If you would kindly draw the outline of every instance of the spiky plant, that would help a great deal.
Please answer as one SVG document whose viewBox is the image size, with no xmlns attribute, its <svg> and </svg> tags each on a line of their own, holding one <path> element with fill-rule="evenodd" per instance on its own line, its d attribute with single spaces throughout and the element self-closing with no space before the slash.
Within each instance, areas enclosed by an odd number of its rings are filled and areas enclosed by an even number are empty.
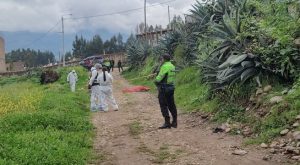
<svg viewBox="0 0 300 165">
<path fill-rule="evenodd" d="M 211 31 L 208 35 L 219 42 L 218 46 L 211 52 L 207 59 L 205 59 L 201 65 L 204 75 L 204 79 L 212 85 L 214 89 L 224 89 L 226 86 L 231 85 L 237 82 L 246 82 L 248 79 L 259 76 L 264 68 L 258 56 L 256 56 L 249 52 L 248 47 L 249 42 L 246 38 L 241 35 L 241 22 L 240 7 L 245 5 L 239 1 L 235 6 L 236 8 L 231 8 L 231 12 L 229 15 L 226 11 L 219 23 L 214 22 L 211 27 Z"/>
<path fill-rule="evenodd" d="M 126 49 L 127 55 L 127 61 L 130 67 L 137 67 L 137 68 L 143 65 L 146 58 L 150 55 L 152 50 L 151 51 L 151 47 L 146 40 L 140 40 L 136 39 L 131 41 L 130 40 L 130 44 L 129 42 Z"/>
</svg>

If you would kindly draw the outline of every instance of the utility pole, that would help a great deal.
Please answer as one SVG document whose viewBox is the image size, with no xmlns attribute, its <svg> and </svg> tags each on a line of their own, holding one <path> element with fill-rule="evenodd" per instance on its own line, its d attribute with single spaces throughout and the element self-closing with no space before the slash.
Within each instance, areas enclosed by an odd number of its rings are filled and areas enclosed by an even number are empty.
<svg viewBox="0 0 300 165">
<path fill-rule="evenodd" d="M 61 18 L 62 24 L 62 52 L 63 64 L 63 68 L 65 65 L 65 56 L 64 41 L 64 16 L 65 16 L 64 14 Z M 68 15 L 73 15 L 71 14 L 65 14 Z"/>
<path fill-rule="evenodd" d="M 65 65 L 65 57 L 64 44 L 64 18 L 62 15 L 61 19 L 62 23 L 62 50 L 63 64 L 63 68 Z"/>
<path fill-rule="evenodd" d="M 145 38 L 147 41 L 147 26 L 146 13 L 146 0 L 144 0 L 144 17 L 145 29 L 144 27 Z"/>
<path fill-rule="evenodd" d="M 169 29 L 172 29 L 171 24 L 170 18 L 170 14 L 169 5 L 168 6 L 168 15 L 169 25 Z"/>
</svg>

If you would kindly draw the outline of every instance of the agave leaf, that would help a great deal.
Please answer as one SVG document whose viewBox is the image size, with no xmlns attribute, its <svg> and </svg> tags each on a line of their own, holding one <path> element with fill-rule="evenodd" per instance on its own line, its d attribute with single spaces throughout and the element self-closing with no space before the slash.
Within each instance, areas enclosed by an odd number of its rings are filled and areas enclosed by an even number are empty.
<svg viewBox="0 0 300 165">
<path fill-rule="evenodd" d="M 243 61 L 241 64 L 241 65 L 243 68 L 247 68 L 255 66 L 255 64 L 251 61 Z"/>
<path fill-rule="evenodd" d="M 246 59 L 247 57 L 247 55 L 245 54 L 241 55 L 240 55 L 234 59 L 230 62 L 231 65 L 235 65 L 240 63 Z"/>
<path fill-rule="evenodd" d="M 229 58 L 222 64 L 217 68 L 221 68 L 220 69 L 227 67 L 231 65 L 235 65 L 240 63 L 247 58 L 247 55 L 245 54 L 241 55 L 233 55 L 229 56 Z"/>
<path fill-rule="evenodd" d="M 238 57 L 238 55 L 232 55 L 230 56 L 229 56 L 227 60 L 225 62 L 219 66 L 218 67 L 219 69 L 223 69 L 230 66 L 231 64 L 230 65 L 231 61 L 232 61 Z"/>
<path fill-rule="evenodd" d="M 223 22 L 222 20 L 223 26 L 225 31 L 226 29 L 227 34 L 228 34 L 233 37 L 234 35 L 235 37 L 237 33 L 237 29 L 233 28 L 236 26 L 234 26 L 232 21 L 229 15 L 227 14 L 229 13 L 225 13 L 223 16 Z"/>
<path fill-rule="evenodd" d="M 242 82 L 244 82 L 248 79 L 256 74 L 256 69 L 252 68 L 248 68 L 250 69 L 247 69 L 242 73 L 240 77 Z"/>
</svg>

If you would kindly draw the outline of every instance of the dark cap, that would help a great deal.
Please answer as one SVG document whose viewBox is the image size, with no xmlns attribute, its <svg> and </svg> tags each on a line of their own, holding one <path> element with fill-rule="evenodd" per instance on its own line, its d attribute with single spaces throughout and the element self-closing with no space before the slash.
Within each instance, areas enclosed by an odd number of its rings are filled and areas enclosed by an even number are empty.
<svg viewBox="0 0 300 165">
<path fill-rule="evenodd" d="M 171 60 L 171 56 L 169 54 L 165 54 L 161 57 L 166 61 L 170 61 Z"/>
</svg>

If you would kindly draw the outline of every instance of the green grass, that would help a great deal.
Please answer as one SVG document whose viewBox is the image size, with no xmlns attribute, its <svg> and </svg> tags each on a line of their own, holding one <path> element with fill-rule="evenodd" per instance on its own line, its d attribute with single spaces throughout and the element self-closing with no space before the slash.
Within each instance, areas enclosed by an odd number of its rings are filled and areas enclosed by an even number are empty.
<svg viewBox="0 0 300 165">
<path fill-rule="evenodd" d="M 207 85 L 200 82 L 201 78 L 201 76 L 197 69 L 198 68 L 189 67 L 180 71 L 176 76 L 176 84 L 175 97 L 176 103 L 179 107 L 181 109 L 184 111 L 204 111 L 209 112 L 214 111 L 217 107 L 218 109 L 218 104 L 216 100 L 212 99 L 213 100 L 208 100 L 209 93 L 209 89 Z"/>
<path fill-rule="evenodd" d="M 169 160 L 173 160 L 173 162 L 175 158 L 176 160 L 176 155 L 171 153 L 170 154 L 169 147 L 169 146 L 165 144 L 163 144 L 159 149 L 157 153 L 155 155 L 156 159 L 152 161 L 155 163 L 161 164 L 165 162 L 163 161 Z"/>
<path fill-rule="evenodd" d="M 136 121 L 135 121 L 129 124 L 129 132 L 132 136 L 136 136 L 140 134 L 141 133 L 143 129 L 140 122 Z"/>
<path fill-rule="evenodd" d="M 0 164 L 82 164 L 86 164 L 92 157 L 92 147 L 93 127 L 90 122 L 90 114 L 88 108 L 88 102 L 89 98 L 88 93 L 84 90 L 87 78 L 87 73 L 82 67 L 75 67 L 80 79 L 75 93 L 70 92 L 69 86 L 66 82 L 66 75 L 71 68 L 66 68 L 58 70 L 61 75 L 60 81 L 51 84 L 42 86 L 33 81 L 20 82 L 18 77 L 14 78 L 2 79 L 1 82 L 4 82 L 2 88 L 11 88 L 14 86 L 6 84 L 16 84 L 25 90 L 27 84 L 30 83 L 32 88 L 43 92 L 35 111 L 25 112 L 13 112 L 0 116 Z"/>
<path fill-rule="evenodd" d="M 152 159 L 152 162 L 156 164 L 170 163 L 174 163 L 177 157 L 178 156 L 184 153 L 184 151 L 180 149 L 177 150 L 173 153 L 171 153 L 169 146 L 170 145 L 164 144 L 157 150 L 156 151 L 152 150 L 145 145 L 147 144 L 141 143 L 139 147 L 137 148 L 139 152 L 143 152 L 141 153 L 147 154 L 154 157 L 154 159 Z"/>
</svg>

